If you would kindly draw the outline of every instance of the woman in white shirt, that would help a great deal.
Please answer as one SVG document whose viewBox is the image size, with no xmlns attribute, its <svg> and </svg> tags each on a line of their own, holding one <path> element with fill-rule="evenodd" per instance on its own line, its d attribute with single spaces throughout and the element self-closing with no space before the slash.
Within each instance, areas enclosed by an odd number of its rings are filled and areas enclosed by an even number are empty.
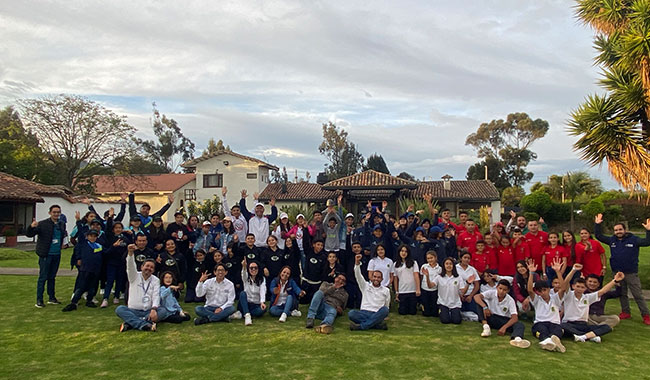
<svg viewBox="0 0 650 380">
<path fill-rule="evenodd" d="M 468 285 L 459 275 L 455 264 L 453 258 L 447 257 L 443 262 L 443 271 L 442 275 L 436 277 L 432 282 L 438 289 L 438 303 L 440 311 L 440 319 L 441 323 L 446 324 L 452 323 L 456 324 L 460 324 L 462 320 L 461 313 L 461 305 L 462 307 L 461 296 L 467 291 Z"/>
<path fill-rule="evenodd" d="M 417 301 L 421 294 L 419 268 L 417 262 L 411 257 L 410 246 L 403 244 L 398 247 L 398 255 L 394 267 L 394 287 L 396 294 L 396 300 L 399 304 L 398 309 L 399 314 L 404 315 L 408 314 L 415 315 L 417 311 Z"/>
<path fill-rule="evenodd" d="M 469 312 L 474 313 L 476 320 L 478 320 L 477 306 L 474 297 L 480 290 L 480 282 L 479 284 L 480 277 L 478 271 L 473 266 L 469 265 L 471 259 L 471 255 L 467 250 L 460 253 L 460 263 L 456 265 L 456 269 L 463 282 L 467 282 L 468 286 L 466 290 L 461 298 L 462 302 L 462 312 Z M 469 280 L 471 276 L 472 280 Z"/>
<path fill-rule="evenodd" d="M 249 264 L 245 258 L 242 262 L 242 271 L 241 273 L 244 289 L 239 295 L 238 311 L 233 314 L 232 319 L 241 319 L 243 314 L 246 326 L 252 325 L 252 317 L 261 317 L 265 312 L 267 308 L 265 302 L 266 292 L 267 290 L 265 277 L 260 272 L 260 264 L 256 261 L 251 261 Z"/>
<path fill-rule="evenodd" d="M 377 271 L 382 272 L 383 277 L 381 285 L 387 287 L 393 282 L 394 264 L 392 260 L 386 256 L 386 250 L 384 245 L 381 243 L 375 246 L 372 254 L 372 258 L 369 262 L 368 267 L 368 278 L 371 278 L 372 272 Z"/>
</svg>

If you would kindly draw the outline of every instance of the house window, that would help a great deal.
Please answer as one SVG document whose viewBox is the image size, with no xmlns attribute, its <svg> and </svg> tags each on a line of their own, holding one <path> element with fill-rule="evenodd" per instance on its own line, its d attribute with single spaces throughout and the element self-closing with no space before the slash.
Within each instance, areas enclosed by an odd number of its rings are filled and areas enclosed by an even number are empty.
<svg viewBox="0 0 650 380">
<path fill-rule="evenodd" d="M 218 188 L 223 187 L 223 174 L 214 174 L 212 175 L 203 175 L 203 187 L 206 188 Z"/>
<path fill-rule="evenodd" d="M 247 179 L 257 179 L 257 173 L 247 173 L 246 175 Z"/>
<path fill-rule="evenodd" d="M 196 190 L 194 189 L 185 189 L 184 192 L 184 199 L 187 201 L 195 201 L 196 199 Z"/>
</svg>

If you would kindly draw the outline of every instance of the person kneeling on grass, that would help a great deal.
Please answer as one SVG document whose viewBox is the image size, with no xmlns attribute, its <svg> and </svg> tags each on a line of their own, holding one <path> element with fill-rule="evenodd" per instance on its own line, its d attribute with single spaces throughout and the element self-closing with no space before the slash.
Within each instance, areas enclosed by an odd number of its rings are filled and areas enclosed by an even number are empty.
<svg viewBox="0 0 650 380">
<path fill-rule="evenodd" d="M 511 332 L 511 336 L 510 345 L 521 348 L 528 348 L 531 343 L 527 340 L 523 339 L 525 327 L 522 322 L 518 321 L 518 313 L 516 304 L 513 298 L 508 294 L 511 288 L 511 284 L 507 280 L 503 279 L 497 283 L 496 289 L 487 290 L 474 296 L 475 302 L 479 305 L 478 312 L 479 318 L 483 326 L 482 337 L 487 337 L 491 335 L 491 328 L 498 328 L 498 335 L 505 335 L 506 332 Z"/>
<path fill-rule="evenodd" d="M 266 294 L 267 290 L 265 277 L 260 272 L 260 264 L 256 261 L 251 261 L 249 264 L 245 258 L 242 262 L 242 270 L 241 275 L 244 286 L 244 291 L 240 292 L 239 298 L 238 309 L 232 316 L 232 319 L 241 319 L 243 314 L 246 326 L 252 325 L 252 317 L 260 317 L 266 312 Z"/>
<path fill-rule="evenodd" d="M 346 278 L 344 274 L 340 274 L 335 277 L 333 284 L 328 282 L 323 282 L 318 290 L 314 295 L 310 304 L 307 316 L 306 328 L 314 328 L 314 319 L 321 319 L 322 323 L 314 329 L 315 331 L 324 334 L 332 333 L 334 321 L 337 315 L 342 315 L 343 311 L 348 300 L 348 294 L 344 287 L 346 284 Z"/>
<path fill-rule="evenodd" d="M 234 305 L 235 295 L 235 289 L 233 283 L 229 280 L 225 278 L 227 272 L 224 264 L 217 264 L 214 268 L 215 277 L 208 279 L 208 271 L 203 273 L 196 287 L 196 294 L 199 298 L 205 296 L 205 306 L 196 306 L 195 310 L 198 316 L 194 321 L 195 325 L 199 325 L 214 322 L 224 321 L 228 322 L 230 317 L 235 311 Z"/>
<path fill-rule="evenodd" d="M 162 283 L 160 289 L 160 305 L 157 311 L 158 315 L 158 319 L 160 322 L 181 323 L 184 321 L 188 321 L 192 318 L 189 314 L 184 312 L 178 302 L 177 298 L 179 297 L 181 288 L 179 286 L 173 272 L 167 271 L 162 273 L 161 277 Z"/>
<path fill-rule="evenodd" d="M 291 271 L 290 267 L 286 266 L 282 268 L 278 277 L 274 278 L 271 283 L 271 306 L 269 312 L 271 316 L 278 317 L 279 315 L 279 322 L 284 323 L 289 315 L 296 317 L 301 317 L 301 312 L 297 309 L 298 305 L 298 299 L 305 296 L 306 292 L 299 287 L 291 277 Z"/>
<path fill-rule="evenodd" d="M 137 271 L 136 261 L 134 255 L 136 248 L 136 244 L 130 244 L 127 248 L 126 267 L 129 284 L 128 301 L 128 307 L 123 305 L 118 306 L 115 311 L 118 316 L 124 321 L 120 328 L 121 332 L 131 329 L 137 329 L 145 331 L 156 331 L 156 323 L 158 319 L 157 309 L 160 301 L 160 281 L 153 273 L 155 269 L 155 262 L 152 258 L 144 260 L 141 265 L 141 272 Z"/>
<path fill-rule="evenodd" d="M 93 308 L 97 307 L 92 301 L 97 291 L 97 285 L 101 271 L 103 248 L 101 244 L 97 243 L 98 231 L 91 229 L 86 234 L 86 238 L 84 242 L 80 243 L 79 254 L 80 260 L 76 261 L 79 269 L 77 282 L 79 285 L 75 290 L 70 304 L 62 309 L 63 312 L 69 312 L 77 309 L 77 304 L 83 293 L 87 292 L 87 299 L 86 306 Z"/>
<path fill-rule="evenodd" d="M 559 294 L 551 295 L 547 281 L 539 280 L 533 283 L 533 276 L 529 275 L 527 287 L 531 303 L 535 310 L 535 319 L 532 328 L 532 332 L 540 341 L 539 343 L 542 349 L 564 353 L 566 350 L 562 344 L 559 337 L 563 335 L 563 331 L 560 324 L 560 316 L 561 300 L 564 294 L 562 289 Z M 558 277 L 562 282 L 562 262 L 558 259 L 554 260 L 552 268 L 556 271 Z M 528 268 L 531 273 L 537 272 L 538 267 L 532 259 L 528 263 Z"/>
<path fill-rule="evenodd" d="M 564 314 L 561 325 L 566 336 L 573 336 L 576 342 L 584 342 L 588 340 L 597 343 L 601 343 L 601 336 L 611 332 L 612 328 L 606 324 L 602 325 L 588 325 L 590 305 L 597 301 L 605 294 L 624 279 L 625 275 L 621 272 L 617 272 L 612 280 L 597 292 L 585 294 L 587 289 L 586 282 L 583 278 L 577 278 L 572 285 L 572 290 L 568 290 L 570 281 L 575 273 L 579 271 L 584 267 L 580 264 L 574 264 L 571 270 L 562 284 L 562 289 L 567 293 L 563 299 Z"/>
<path fill-rule="evenodd" d="M 371 271 L 369 276 L 371 282 L 367 282 L 361 274 L 361 254 L 356 254 L 355 259 L 354 274 L 360 290 L 362 294 L 362 298 L 360 310 L 350 310 L 348 314 L 350 321 L 350 330 L 365 330 L 373 328 L 383 330 L 387 330 L 387 326 L 384 320 L 389 315 L 390 297 L 390 290 L 386 287 L 382 285 L 383 275 L 381 271 Z"/>
</svg>

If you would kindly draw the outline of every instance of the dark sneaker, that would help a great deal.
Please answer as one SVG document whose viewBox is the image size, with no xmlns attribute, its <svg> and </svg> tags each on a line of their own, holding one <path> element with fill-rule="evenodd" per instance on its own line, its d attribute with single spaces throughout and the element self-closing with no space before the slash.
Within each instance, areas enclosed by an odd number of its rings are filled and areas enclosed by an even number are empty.
<svg viewBox="0 0 650 380">
<path fill-rule="evenodd" d="M 350 330 L 352 331 L 361 330 L 361 326 L 359 324 L 352 322 L 350 322 Z"/>
<path fill-rule="evenodd" d="M 381 330 L 388 330 L 386 322 L 383 321 L 373 327 L 376 329 Z"/>
<path fill-rule="evenodd" d="M 196 325 L 200 325 L 204 324 L 209 323 L 209 319 L 206 317 L 198 317 L 194 319 L 194 324 Z"/>
<path fill-rule="evenodd" d="M 50 298 L 47 303 L 47 304 L 51 304 L 56 305 L 61 303 L 55 298 Z"/>
<path fill-rule="evenodd" d="M 122 323 L 120 327 L 120 332 L 124 332 L 133 329 L 131 328 L 133 327 L 126 323 Z"/>
<path fill-rule="evenodd" d="M 44 308 L 45 306 L 44 302 L 42 300 L 38 300 L 36 304 L 35 303 L 35 307 L 40 308 Z"/>
<path fill-rule="evenodd" d="M 191 315 L 187 313 L 184 313 L 183 319 L 184 321 L 188 321 L 191 320 Z"/>
<path fill-rule="evenodd" d="M 67 312 L 77 310 L 77 305 L 72 303 L 70 303 L 62 309 L 63 312 Z"/>
<path fill-rule="evenodd" d="M 314 319 L 312 318 L 307 318 L 306 323 L 306 328 L 309 329 L 313 328 L 314 326 Z"/>
<path fill-rule="evenodd" d="M 93 302 L 87 302 L 86 305 L 86 307 L 93 308 L 97 308 L 98 306 Z"/>
</svg>

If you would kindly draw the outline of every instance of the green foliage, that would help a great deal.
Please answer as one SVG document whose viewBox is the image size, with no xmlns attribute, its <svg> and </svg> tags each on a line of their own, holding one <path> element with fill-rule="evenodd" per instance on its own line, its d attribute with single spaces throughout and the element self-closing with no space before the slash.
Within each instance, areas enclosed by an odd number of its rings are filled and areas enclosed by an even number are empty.
<svg viewBox="0 0 650 380">
<path fill-rule="evenodd" d="M 271 173 L 271 182 L 274 183 L 278 183 L 287 184 L 289 181 L 287 172 L 286 167 L 283 167 L 281 172 L 274 169 Z"/>
<path fill-rule="evenodd" d="M 552 225 L 569 221 L 571 217 L 571 205 L 567 203 L 556 202 L 552 202 L 550 208 L 547 213 L 543 215 L 544 219 L 547 224 Z"/>
<path fill-rule="evenodd" d="M 398 179 L 399 178 L 415 182 L 417 181 L 416 177 L 406 172 L 402 172 L 397 175 Z"/>
<path fill-rule="evenodd" d="M 469 167 L 467 173 L 466 178 L 469 180 L 485 180 L 485 168 L 487 165 L 488 171 L 488 178 L 500 192 L 506 188 L 510 187 L 509 181 L 504 171 L 504 163 L 496 158 L 491 157 L 487 157 L 482 161 L 477 163 Z"/>
<path fill-rule="evenodd" d="M 535 160 L 538 156 L 529 149 L 532 143 L 546 135 L 549 125 L 547 121 L 540 119 L 533 120 L 525 113 L 513 113 L 508 115 L 505 121 L 501 119 L 481 124 L 475 133 L 470 134 L 466 140 L 466 145 L 471 145 L 477 152 L 479 158 L 496 160 L 500 174 L 507 180 L 508 186 L 521 186 L 530 180 L 534 174 L 525 170 L 530 161 Z"/>
<path fill-rule="evenodd" d="M 151 157 L 158 165 L 167 168 L 168 172 L 173 172 L 177 171 L 182 163 L 194 158 L 195 144 L 187 137 L 183 133 L 177 122 L 173 119 L 168 118 L 163 113 L 162 117 L 156 106 L 155 101 L 153 104 L 153 119 L 152 129 L 158 141 L 135 139 L 145 153 L 147 157 Z"/>
<path fill-rule="evenodd" d="M 356 145 L 348 140 L 348 133 L 331 122 L 322 125 L 323 135 L 323 141 L 319 147 L 319 152 L 326 157 L 329 163 L 326 167 L 326 171 L 330 181 L 358 173 L 362 166 L 364 160 L 362 154 L 358 152 Z"/>
<path fill-rule="evenodd" d="M 190 201 L 186 203 L 187 212 L 186 216 L 197 215 L 200 221 L 210 220 L 211 214 L 217 213 L 223 218 L 223 213 L 221 201 L 217 195 L 214 195 L 211 199 L 207 199 L 202 202 Z"/>
<path fill-rule="evenodd" d="M 418 214 L 420 220 L 428 219 L 432 221 L 434 215 L 431 213 L 425 200 L 420 198 L 412 198 L 400 197 L 398 201 L 399 203 L 400 212 L 404 214 L 410 205 L 413 205 L 413 212 L 419 211 L 421 210 L 422 212 Z M 433 201 L 432 204 L 434 208 L 439 209 L 437 201 Z M 398 217 L 400 216 L 396 215 Z"/>
<path fill-rule="evenodd" d="M 88 184 L 91 176 L 102 172 L 106 168 L 111 168 L 116 157 L 129 156 L 135 149 L 131 139 L 136 129 L 127 123 L 125 116 L 119 116 L 97 103 L 81 96 L 69 95 L 47 96 L 36 99 L 26 99 L 20 101 L 22 121 L 37 138 L 46 158 L 51 164 L 62 184 L 70 188 L 75 189 Z"/>
<path fill-rule="evenodd" d="M 534 212 L 524 212 L 523 214 L 527 221 L 528 220 L 537 220 L 541 217 L 540 216 L 538 213 Z"/>
<path fill-rule="evenodd" d="M 220 151 L 230 151 L 230 146 L 224 146 L 223 142 L 221 139 L 216 142 L 215 142 L 214 138 L 211 137 L 208 142 L 207 148 L 203 151 L 202 156 L 207 156 L 211 154 L 215 154 L 219 152 Z"/>
<path fill-rule="evenodd" d="M 543 216 L 547 214 L 551 207 L 551 197 L 546 193 L 541 191 L 537 191 L 523 197 L 521 201 L 521 206 L 525 212 L 531 212 L 535 213 L 540 216 Z"/>
<path fill-rule="evenodd" d="M 133 174 L 156 174 L 169 173 L 168 168 L 159 164 L 136 152 L 128 156 L 119 157 L 114 160 L 114 174 L 120 174 L 124 175 Z"/>
<path fill-rule="evenodd" d="M 501 197 L 502 206 L 507 207 L 516 207 L 520 205 L 521 199 L 525 196 L 525 192 L 523 188 L 519 187 L 508 187 L 503 189 Z"/>
<path fill-rule="evenodd" d="M 3 230 L 2 234 L 6 237 L 12 237 L 17 236 L 17 235 L 16 231 L 12 228 L 7 228 Z"/>
<path fill-rule="evenodd" d="M 291 223 L 295 223 L 297 214 L 303 214 L 307 221 L 311 220 L 314 211 L 318 209 L 316 205 L 310 205 L 306 207 L 303 207 L 295 205 L 289 206 L 281 206 L 280 211 L 287 213 L 288 216 Z"/>
<path fill-rule="evenodd" d="M 387 174 L 391 174 L 382 156 L 374 153 L 367 158 L 367 163 L 364 165 L 363 170 L 373 170 Z"/>
<path fill-rule="evenodd" d="M 593 199 L 582 207 L 582 211 L 589 220 L 593 219 L 597 215 L 605 212 L 605 206 L 602 200 L 598 199 Z"/>
</svg>

